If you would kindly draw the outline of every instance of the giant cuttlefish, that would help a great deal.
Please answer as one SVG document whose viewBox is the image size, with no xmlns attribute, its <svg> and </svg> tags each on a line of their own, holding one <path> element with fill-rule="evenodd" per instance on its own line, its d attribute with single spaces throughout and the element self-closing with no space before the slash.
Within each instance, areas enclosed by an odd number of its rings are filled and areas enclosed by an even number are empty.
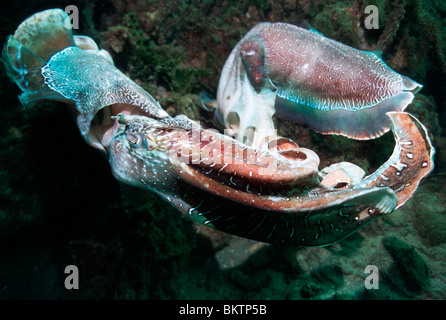
<svg viewBox="0 0 446 320">
<path fill-rule="evenodd" d="M 355 174 L 359 168 L 352 164 L 341 163 L 334 166 L 321 178 L 318 170 L 319 158 L 312 150 L 298 147 L 292 140 L 278 137 L 268 140 L 262 148 L 254 148 L 211 129 L 206 129 L 183 115 L 171 118 L 152 97 L 115 67 L 109 53 L 99 49 L 92 39 L 72 35 L 71 30 L 65 28 L 66 15 L 62 10 L 54 9 L 37 13 L 23 22 L 8 40 L 3 51 L 3 60 L 9 75 L 24 92 L 19 96 L 22 103 L 28 105 L 42 99 L 62 100 L 68 103 L 76 117 L 79 129 L 85 140 L 108 156 L 113 175 L 122 182 L 155 192 L 185 215 L 203 224 L 232 234 L 265 242 L 312 246 L 326 245 L 342 239 L 378 217 L 393 211 L 409 199 L 422 179 L 432 170 L 434 151 L 425 128 L 415 117 L 403 112 L 388 112 L 387 116 L 396 141 L 394 153 L 376 172 L 367 177 Z"/>
<path fill-rule="evenodd" d="M 413 101 L 414 94 L 423 87 L 414 81 L 393 71 L 374 53 L 359 50 L 325 37 L 319 33 L 285 23 L 260 23 L 247 33 L 233 49 L 223 67 L 218 88 L 216 106 L 216 118 L 226 126 L 228 132 L 239 140 L 258 148 L 264 139 L 274 133 L 273 113 L 301 123 L 306 124 L 315 131 L 326 134 L 336 134 L 362 140 L 379 137 L 390 129 L 390 124 L 385 115 L 389 111 L 401 112 Z"/>
</svg>

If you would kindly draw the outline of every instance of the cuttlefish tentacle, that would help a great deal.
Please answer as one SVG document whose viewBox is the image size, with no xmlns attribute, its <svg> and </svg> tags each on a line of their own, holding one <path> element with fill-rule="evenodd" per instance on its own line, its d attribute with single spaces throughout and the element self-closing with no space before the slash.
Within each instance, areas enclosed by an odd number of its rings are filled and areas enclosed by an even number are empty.
<svg viewBox="0 0 446 320">
<path fill-rule="evenodd" d="M 115 137 L 111 151 L 111 164 L 117 178 L 142 188 L 148 188 L 158 193 L 182 212 L 193 219 L 227 232 L 262 241 L 273 242 L 288 242 L 301 245 L 324 245 L 341 239 L 380 215 L 392 212 L 396 204 L 396 196 L 390 188 L 340 189 L 326 188 L 318 182 L 316 168 L 302 159 L 290 160 L 277 153 L 255 150 L 234 140 L 213 131 L 197 128 L 197 140 L 192 138 L 194 133 L 188 128 L 177 126 L 162 127 L 163 120 L 154 120 L 146 117 L 119 115 L 119 122 L 126 125 L 126 129 Z M 275 160 L 266 163 L 262 160 L 247 162 L 247 150 L 251 150 L 257 159 L 271 158 Z M 358 214 L 366 209 L 373 211 L 377 214 L 358 222 Z M 233 165 L 229 171 L 223 172 L 224 166 Z M 230 142 L 232 146 L 232 150 L 222 148 Z M 297 177 L 301 177 L 305 184 L 300 184 Z M 209 161 L 208 154 L 213 154 L 213 160 Z M 228 162 L 221 163 L 216 161 L 222 159 Z M 212 139 L 212 145 L 204 143 Z M 229 150 L 230 155 L 224 154 L 225 150 Z M 236 165 L 229 161 L 239 161 Z"/>
<path fill-rule="evenodd" d="M 248 136 L 247 127 L 255 132 L 255 136 L 245 141 L 258 148 L 258 142 L 265 138 L 265 132 L 274 130 L 274 124 L 270 118 L 274 113 L 295 121 L 306 124 L 316 131 L 326 134 L 337 134 L 356 139 L 369 139 L 378 137 L 389 131 L 390 127 L 385 114 L 392 111 L 402 112 L 422 87 L 414 81 L 393 71 L 376 54 L 355 49 L 317 33 L 284 23 L 260 23 L 247 33 L 244 37 L 233 49 L 222 70 L 217 95 L 217 119 L 234 131 L 233 135 L 242 142 Z"/>
</svg>

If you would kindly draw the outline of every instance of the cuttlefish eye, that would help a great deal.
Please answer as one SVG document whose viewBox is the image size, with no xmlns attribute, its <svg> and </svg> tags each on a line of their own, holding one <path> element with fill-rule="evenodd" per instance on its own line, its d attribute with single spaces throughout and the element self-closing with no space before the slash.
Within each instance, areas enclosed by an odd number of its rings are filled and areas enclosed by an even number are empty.
<svg viewBox="0 0 446 320">
<path fill-rule="evenodd" d="M 141 148 L 147 149 L 149 146 L 149 142 L 147 138 L 144 134 L 140 133 L 131 132 L 127 131 L 126 134 L 126 136 L 128 140 L 133 148 L 138 148 L 143 147 Z"/>
</svg>

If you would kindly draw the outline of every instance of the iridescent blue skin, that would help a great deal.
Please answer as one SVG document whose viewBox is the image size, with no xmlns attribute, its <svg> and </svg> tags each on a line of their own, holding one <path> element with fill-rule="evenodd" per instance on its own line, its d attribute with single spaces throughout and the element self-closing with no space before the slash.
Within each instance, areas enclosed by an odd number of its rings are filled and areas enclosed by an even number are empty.
<svg viewBox="0 0 446 320">
<path fill-rule="evenodd" d="M 402 112 L 412 100 L 422 86 L 414 81 L 393 71 L 377 56 L 371 52 L 361 51 L 325 37 L 318 33 L 284 23 L 261 23 L 248 32 L 242 40 L 234 47 L 223 68 L 217 94 L 217 118 L 241 141 L 247 137 L 251 145 L 257 147 L 266 134 L 261 133 L 275 128 L 271 118 L 274 113 L 308 126 L 321 133 L 342 135 L 355 139 L 372 139 L 380 136 L 390 130 L 390 124 L 385 115 L 388 111 Z M 249 128 L 255 128 L 259 136 L 249 139 Z"/>
<path fill-rule="evenodd" d="M 9 75 L 23 91 L 20 97 L 23 104 L 28 105 L 42 99 L 62 100 L 71 105 L 81 133 L 88 143 L 106 153 L 115 177 L 125 183 L 155 192 L 185 215 L 203 224 L 237 235 L 266 242 L 313 246 L 326 245 L 340 240 L 381 215 L 392 212 L 397 205 L 401 205 L 411 196 L 419 182 L 433 168 L 433 149 L 424 128 L 416 119 L 405 113 L 388 114 L 396 139 L 395 153 L 374 175 L 338 188 L 328 186 L 317 178 L 319 157 L 310 150 L 298 147 L 291 141 L 283 141 L 273 150 L 269 143 L 266 151 L 253 148 L 212 130 L 206 130 L 184 116 L 170 117 L 148 93 L 115 68 L 109 55 L 102 51 L 87 37 L 73 37 L 70 29 L 64 29 L 66 14 L 61 10 L 48 10 L 31 17 L 21 24 L 14 35 L 9 37 L 3 52 L 3 60 Z M 261 76 L 253 79 L 259 82 L 263 81 Z M 253 59 L 252 64 L 257 66 L 259 61 Z"/>
<path fill-rule="evenodd" d="M 36 102 L 43 99 L 63 101 L 75 107 L 71 109 L 75 117 L 81 134 L 89 144 L 104 151 L 117 125 L 108 118 L 121 112 L 145 115 L 158 119 L 169 117 L 154 98 L 115 67 L 109 54 L 104 50 L 99 50 L 95 42 L 86 36 L 73 36 L 71 29 L 65 28 L 65 20 L 67 16 L 64 11 L 55 9 L 41 12 L 30 17 L 19 26 L 13 36 L 9 36 L 3 51 L 3 61 L 9 76 L 24 92 L 18 97 L 24 106 L 31 106 Z M 103 121 L 92 124 L 94 118 L 100 111 L 105 114 Z"/>
</svg>

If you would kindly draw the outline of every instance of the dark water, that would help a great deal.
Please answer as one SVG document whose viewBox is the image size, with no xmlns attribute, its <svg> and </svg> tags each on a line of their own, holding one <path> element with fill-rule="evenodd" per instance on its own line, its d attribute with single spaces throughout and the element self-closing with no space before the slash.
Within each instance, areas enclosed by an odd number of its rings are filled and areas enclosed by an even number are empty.
<svg viewBox="0 0 446 320">
<path fill-rule="evenodd" d="M 0 299 L 446 299 L 446 186 L 444 126 L 446 122 L 446 4 L 441 0 L 384 1 L 253 0 L 237 1 L 103 1 L 26 1 L 10 3 L 0 11 L 0 38 L 5 40 L 28 15 L 49 8 L 62 8 L 74 4 L 79 10 L 79 28 L 75 33 L 88 35 L 111 53 L 116 65 L 155 97 L 170 114 L 185 114 L 210 126 L 214 125 L 209 115 L 198 107 L 198 95 L 203 89 L 215 94 L 222 65 L 235 44 L 256 24 L 263 21 L 278 21 L 301 25 L 307 22 L 326 36 L 363 50 L 382 51 L 383 60 L 396 71 L 422 83 L 424 87 L 407 111 L 417 116 L 427 127 L 437 151 L 434 172 L 422 182 L 416 194 L 405 206 L 388 216 L 373 222 L 359 232 L 338 243 L 322 248 L 301 248 L 274 246 L 241 239 L 197 225 L 186 219 L 155 195 L 121 185 L 112 177 L 107 160 L 83 141 L 68 110 L 62 103 L 46 102 L 25 110 L 18 101 L 19 89 L 9 80 L 1 66 L 0 186 Z M 280 130 L 291 135 L 300 145 L 313 148 L 320 154 L 322 162 L 352 161 L 372 171 L 387 159 L 393 148 L 393 140 L 390 134 L 373 141 L 359 142 L 337 137 L 316 135 L 283 119 L 276 119 Z M 364 7 L 370 4 L 379 7 L 379 28 L 374 31 L 364 27 Z M 78 290 L 67 290 L 64 285 L 66 265 L 77 265 L 81 275 Z M 366 289 L 367 265 L 375 265 L 379 273 L 379 289 Z"/>
</svg>

